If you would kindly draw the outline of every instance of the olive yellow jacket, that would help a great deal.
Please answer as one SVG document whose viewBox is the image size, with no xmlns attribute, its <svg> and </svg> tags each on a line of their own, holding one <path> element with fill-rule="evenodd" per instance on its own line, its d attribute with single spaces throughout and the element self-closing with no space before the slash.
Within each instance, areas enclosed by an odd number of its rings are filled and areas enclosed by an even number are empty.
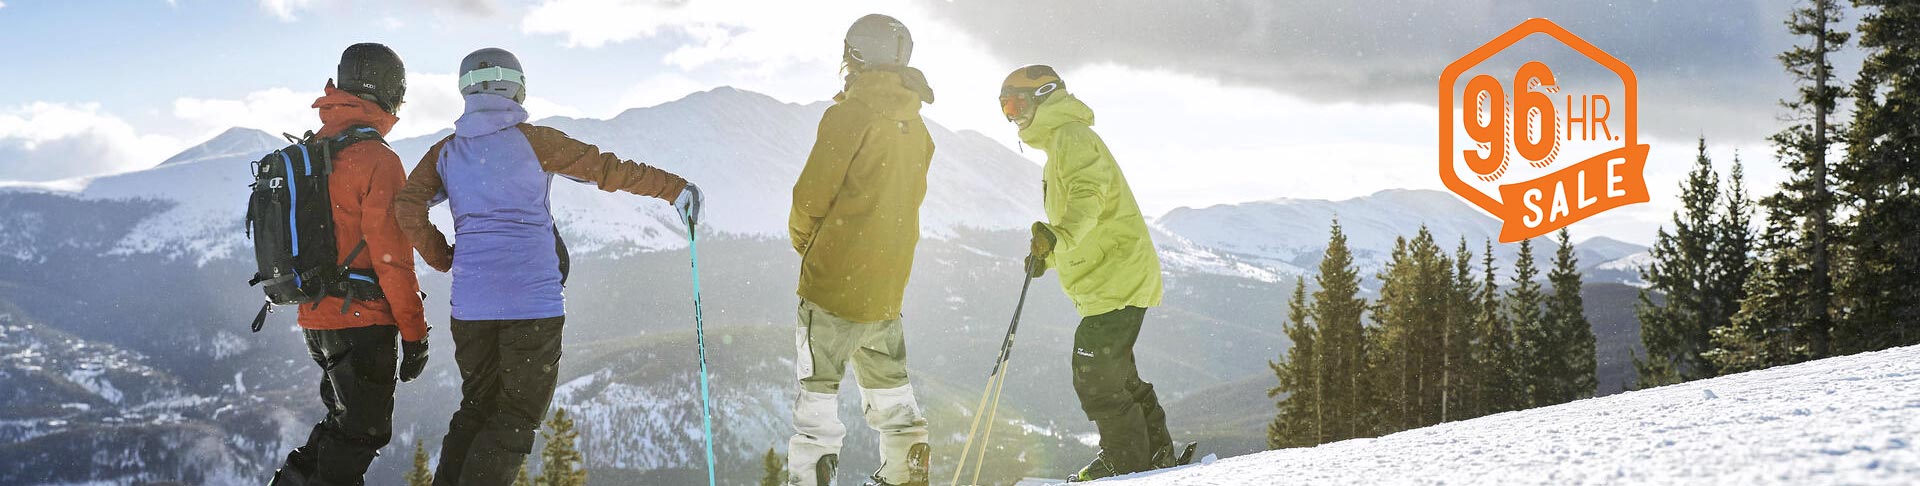
<svg viewBox="0 0 1920 486">
<path fill-rule="evenodd" d="M 1163 291 L 1159 259 L 1142 214 L 1126 180 L 1104 141 L 1090 129 L 1095 117 L 1089 107 L 1066 92 L 1056 92 L 1037 108 L 1031 123 L 1019 132 L 1023 142 L 1048 154 L 1043 173 L 1045 225 L 1056 237 L 1055 249 L 1045 263 L 1058 271 L 1061 285 L 1082 316 L 1098 315 L 1130 306 L 1146 308 L 1160 305 Z"/>
<path fill-rule="evenodd" d="M 815 144 L 794 188 L 788 229 L 794 249 L 802 256 L 797 295 L 839 318 L 855 322 L 876 322 L 898 318 L 920 232 L 919 210 L 927 189 L 926 177 L 935 147 L 919 112 L 922 102 L 932 102 L 932 94 L 920 72 L 910 67 L 856 73 L 821 119 Z"/>
</svg>

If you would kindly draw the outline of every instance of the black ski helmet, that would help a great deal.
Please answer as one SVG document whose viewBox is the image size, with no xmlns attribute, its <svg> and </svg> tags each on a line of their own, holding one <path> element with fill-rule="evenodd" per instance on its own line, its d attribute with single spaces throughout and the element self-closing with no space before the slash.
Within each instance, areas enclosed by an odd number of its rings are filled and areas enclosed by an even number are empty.
<svg viewBox="0 0 1920 486">
<path fill-rule="evenodd" d="M 857 62 L 865 66 L 907 66 L 911 58 L 913 43 L 910 33 L 903 23 L 892 17 L 881 14 L 869 14 L 858 19 L 851 25 L 844 38 L 844 56 L 850 61 Z"/>
<path fill-rule="evenodd" d="M 342 90 L 369 98 L 390 113 L 396 113 L 399 106 L 403 104 L 406 91 L 405 70 L 400 57 L 391 49 L 379 43 L 359 43 L 348 47 L 343 53 L 337 67 L 336 86 Z"/>
</svg>

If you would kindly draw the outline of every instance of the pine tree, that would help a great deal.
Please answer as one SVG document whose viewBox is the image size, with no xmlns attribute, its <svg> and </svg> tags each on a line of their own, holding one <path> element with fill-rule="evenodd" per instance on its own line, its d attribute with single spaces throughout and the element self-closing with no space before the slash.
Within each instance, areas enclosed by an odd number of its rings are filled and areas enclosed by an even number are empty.
<svg viewBox="0 0 1920 486">
<path fill-rule="evenodd" d="M 1859 45 L 1868 53 L 1850 95 L 1855 99 L 1854 117 L 1846 135 L 1847 157 L 1836 167 L 1839 193 L 1852 214 L 1842 233 L 1850 257 L 1843 263 L 1847 270 L 1836 275 L 1839 307 L 1847 310 L 1834 329 L 1836 353 L 1852 353 L 1920 343 L 1920 294 L 1920 72 L 1920 38 L 1913 34 L 1920 25 L 1920 4 L 1882 0 L 1855 0 L 1857 6 L 1875 8 L 1861 18 Z"/>
<path fill-rule="evenodd" d="M 785 458 L 777 453 L 774 448 L 770 447 L 764 456 L 763 463 L 765 474 L 760 482 L 760 486 L 781 486 L 786 484 L 788 476 L 785 466 Z"/>
<path fill-rule="evenodd" d="M 1375 349 L 1380 352 L 1370 370 L 1376 398 L 1376 420 L 1390 432 L 1433 425 L 1443 421 L 1447 411 L 1450 346 L 1451 308 L 1455 294 L 1455 265 L 1438 245 L 1427 228 L 1422 227 L 1412 239 L 1398 238 L 1390 260 L 1379 275 L 1382 285 L 1379 298 L 1370 309 L 1377 333 Z"/>
<path fill-rule="evenodd" d="M 1322 432 L 1328 442 L 1360 437 L 1372 428 L 1365 418 L 1368 405 L 1362 381 L 1367 362 L 1366 337 L 1361 319 L 1365 301 L 1359 298 L 1359 280 L 1345 236 L 1338 222 L 1334 220 L 1331 226 L 1328 247 L 1322 259 L 1315 279 L 1318 289 L 1314 292 L 1309 312 L 1310 319 L 1318 328 L 1323 381 L 1321 385 L 1323 425 Z"/>
<path fill-rule="evenodd" d="M 1712 335 L 1715 348 L 1708 356 L 1722 373 L 1735 373 L 1802 361 L 1809 358 L 1811 353 L 1800 324 L 1808 321 L 1809 308 L 1803 303 L 1811 290 L 1799 284 L 1808 280 L 1806 258 L 1793 236 L 1794 226 L 1793 219 L 1775 206 L 1768 205 L 1768 223 L 1758 242 L 1760 258 L 1744 288 L 1746 295 L 1730 326 L 1714 330 Z"/>
<path fill-rule="evenodd" d="M 582 455 L 576 447 L 578 432 L 574 429 L 575 424 L 564 408 L 556 408 L 546 423 L 546 429 L 541 433 L 544 444 L 542 452 L 540 473 L 533 481 L 538 486 L 584 486 L 587 482 L 587 473 Z"/>
<path fill-rule="evenodd" d="M 1745 294 L 1731 325 L 1713 331 L 1712 363 L 1729 373 L 1830 356 L 1836 306 L 1831 258 L 1836 246 L 1845 253 L 1844 240 L 1831 238 L 1833 174 L 1829 174 L 1826 159 L 1832 134 L 1844 131 L 1831 124 L 1830 113 L 1844 93 L 1837 85 L 1828 63 L 1829 54 L 1843 48 L 1851 34 L 1833 29 L 1842 15 L 1835 0 L 1813 0 L 1811 6 L 1795 9 L 1786 24 L 1790 33 L 1809 38 L 1808 45 L 1797 45 L 1778 57 L 1799 85 L 1795 98 L 1782 103 L 1791 113 L 1793 124 L 1770 138 L 1791 176 L 1778 192 L 1760 200 L 1768 221 L 1755 249 L 1756 263 L 1743 289 Z M 1861 129 L 1846 131 L 1849 137 L 1861 139 Z M 1851 158 L 1865 154 L 1857 150 L 1849 154 Z"/>
<path fill-rule="evenodd" d="M 1719 180 L 1701 137 L 1694 166 L 1681 186 L 1682 209 L 1673 215 L 1671 234 L 1663 227 L 1657 234 L 1654 246 L 1649 250 L 1652 261 L 1640 273 L 1649 286 L 1640 291 L 1636 312 L 1641 328 L 1641 339 L 1647 354 L 1646 359 L 1635 363 L 1640 387 L 1651 387 L 1714 376 L 1715 368 L 1702 357 L 1711 347 L 1709 331 L 1728 323 L 1717 320 L 1714 287 L 1723 284 L 1714 280 L 1715 241 L 1723 230 L 1714 223 L 1715 209 L 1720 201 Z M 1726 315 L 1730 318 L 1734 302 L 1728 302 Z M 1656 295 L 1664 301 L 1655 303 Z"/>
<path fill-rule="evenodd" d="M 1753 257 L 1755 235 L 1752 226 L 1753 205 L 1745 185 L 1743 163 L 1736 151 L 1729 171 L 1721 212 L 1715 221 L 1718 234 L 1714 242 L 1712 272 L 1712 293 L 1716 304 L 1713 322 L 1716 326 L 1729 326 L 1746 295 L 1745 284 L 1752 276 L 1754 266 Z"/>
<path fill-rule="evenodd" d="M 1812 6 L 1794 9 L 1786 23 L 1790 33 L 1809 38 L 1809 45 L 1796 46 L 1778 56 L 1784 67 L 1800 85 L 1795 99 L 1783 101 L 1794 117 L 1794 123 L 1771 138 L 1792 177 L 1775 197 L 1769 197 L 1763 202 L 1794 223 L 1796 246 L 1804 247 L 1807 269 L 1804 273 L 1773 274 L 1777 277 L 1805 276 L 1805 280 L 1778 283 L 1783 286 L 1802 286 L 1806 288 L 1805 298 L 1798 303 L 1808 308 L 1800 313 L 1805 320 L 1794 324 L 1799 340 L 1806 342 L 1811 357 L 1817 359 L 1830 355 L 1833 320 L 1831 252 L 1833 244 L 1831 227 L 1834 211 L 1831 189 L 1833 184 L 1827 161 L 1831 140 L 1838 129 L 1830 120 L 1835 105 L 1844 94 L 1830 68 L 1829 55 L 1843 48 L 1851 34 L 1834 28 L 1842 18 L 1838 0 L 1811 0 Z"/>
<path fill-rule="evenodd" d="M 1776 268 L 1757 274 L 1754 258 L 1756 243 L 1764 243 L 1760 249 L 1772 248 L 1762 265 L 1788 263 L 1797 261 L 1781 252 L 1792 252 L 1788 230 L 1782 222 L 1769 223 L 1773 233 L 1767 241 L 1757 242 L 1750 226 L 1752 206 L 1745 189 L 1743 163 L 1736 153 L 1728 178 L 1728 188 L 1719 222 L 1720 234 L 1716 240 L 1714 278 L 1721 287 L 1717 292 L 1727 304 L 1728 320 L 1710 331 L 1713 348 L 1702 355 L 1720 373 L 1732 373 L 1792 362 L 1788 334 L 1782 331 L 1786 323 L 1798 321 L 1784 316 L 1798 313 L 1782 307 L 1799 305 L 1791 296 L 1805 290 L 1769 289 L 1765 287 L 1786 281 L 1775 276 L 1799 270 L 1788 268 Z M 1766 302 L 1748 299 L 1749 292 L 1757 287 L 1767 291 Z"/>
<path fill-rule="evenodd" d="M 431 486 L 434 480 L 433 472 L 429 463 L 430 459 L 424 448 L 423 442 L 415 441 L 415 448 L 412 459 L 412 467 L 404 478 L 408 486 Z"/>
<path fill-rule="evenodd" d="M 1544 320 L 1543 306 L 1545 299 L 1537 280 L 1538 272 L 1532 250 L 1531 240 L 1522 240 L 1510 289 L 1506 297 L 1507 314 L 1511 318 L 1514 340 L 1515 369 L 1517 373 L 1518 403 L 1513 404 L 1518 408 L 1531 408 L 1545 404 L 1543 399 L 1543 383 L 1549 379 L 1546 363 L 1549 350 L 1543 348 L 1548 341 L 1546 331 L 1548 327 Z"/>
<path fill-rule="evenodd" d="M 1417 376 L 1408 369 L 1416 367 L 1417 357 L 1411 355 L 1416 329 L 1411 321 L 1420 318 L 1415 308 L 1414 263 L 1410 261 L 1408 243 L 1404 237 L 1398 237 L 1388 261 L 1376 277 L 1382 282 L 1379 296 L 1369 307 L 1369 314 L 1375 325 L 1369 327 L 1379 333 L 1370 339 L 1379 354 L 1367 368 L 1372 405 L 1371 421 L 1382 427 L 1381 434 L 1414 428 L 1411 408 L 1416 399 L 1410 396 L 1416 387 Z"/>
<path fill-rule="evenodd" d="M 1277 403 L 1278 413 L 1268 428 L 1268 447 L 1272 449 L 1313 446 L 1322 443 L 1320 397 L 1318 392 L 1321 379 L 1319 362 L 1318 331 L 1309 320 L 1304 277 L 1299 277 L 1289 304 L 1288 322 L 1283 328 L 1294 345 L 1276 362 L 1270 360 L 1269 364 L 1280 384 L 1267 392 L 1270 398 L 1285 394 Z"/>
<path fill-rule="evenodd" d="M 1477 376 L 1482 415 L 1504 412 L 1524 408 L 1524 391 L 1519 382 L 1519 362 L 1515 353 L 1514 336 L 1510 320 L 1505 316 L 1497 278 L 1497 262 L 1491 240 L 1486 240 L 1482 260 L 1483 273 L 1475 300 L 1477 310 L 1475 322 L 1476 333 L 1481 344 L 1474 354 L 1481 367 Z"/>
<path fill-rule="evenodd" d="M 1582 278 L 1568 231 L 1563 229 L 1558 232 L 1558 247 L 1549 279 L 1554 293 L 1548 301 L 1545 318 L 1548 343 L 1543 362 L 1546 371 L 1548 391 L 1543 397 L 1547 403 L 1554 404 L 1592 397 L 1597 387 L 1595 346 L 1596 340 L 1589 321 L 1585 318 L 1582 291 Z"/>
<path fill-rule="evenodd" d="M 1452 261 L 1454 265 L 1449 285 L 1446 306 L 1446 325 L 1442 338 L 1443 360 L 1443 396 L 1441 422 L 1479 417 L 1481 406 L 1477 399 L 1478 382 L 1475 378 L 1482 368 L 1475 360 L 1475 349 L 1479 344 L 1476 340 L 1476 313 L 1474 297 L 1477 288 L 1472 269 L 1472 254 L 1468 249 L 1466 240 L 1463 236 L 1459 241 Z"/>
</svg>

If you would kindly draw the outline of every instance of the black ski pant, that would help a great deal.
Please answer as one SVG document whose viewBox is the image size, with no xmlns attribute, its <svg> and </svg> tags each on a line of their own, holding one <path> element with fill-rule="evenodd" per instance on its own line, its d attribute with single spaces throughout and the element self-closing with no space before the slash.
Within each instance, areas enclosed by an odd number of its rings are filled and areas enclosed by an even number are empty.
<svg viewBox="0 0 1920 486">
<path fill-rule="evenodd" d="M 1089 419 L 1095 422 L 1101 436 L 1100 445 L 1110 458 L 1124 463 L 1116 466 L 1137 470 L 1145 468 L 1153 453 L 1171 444 L 1164 413 L 1151 384 L 1140 379 L 1133 349 L 1140 334 L 1146 308 L 1126 307 L 1083 319 L 1075 331 L 1072 364 L 1074 388 Z"/>
<path fill-rule="evenodd" d="M 313 427 L 307 442 L 290 453 L 279 474 L 296 476 L 287 480 L 293 484 L 320 485 L 362 485 L 367 467 L 391 438 L 398 355 L 397 351 L 398 329 L 394 326 L 370 326 L 335 330 L 304 330 L 310 356 L 322 370 L 319 394 L 327 413 L 325 419 Z"/>
<path fill-rule="evenodd" d="M 547 410 L 556 382 L 564 316 L 550 318 L 519 320 L 452 320 L 451 329 L 456 348 L 455 358 L 462 377 L 462 399 L 444 439 L 434 484 L 438 486 L 506 486 L 511 484 L 532 448 L 538 428 Z"/>
</svg>

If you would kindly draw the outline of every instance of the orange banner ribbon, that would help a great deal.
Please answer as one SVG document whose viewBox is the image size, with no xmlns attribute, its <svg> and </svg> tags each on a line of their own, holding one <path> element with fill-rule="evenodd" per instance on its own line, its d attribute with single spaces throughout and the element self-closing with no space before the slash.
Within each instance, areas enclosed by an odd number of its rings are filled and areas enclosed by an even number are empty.
<svg viewBox="0 0 1920 486">
<path fill-rule="evenodd" d="M 1499 186 L 1501 205 L 1497 216 L 1504 221 L 1499 238 L 1504 242 L 1530 238 L 1548 233 L 1595 214 L 1620 206 L 1649 201 L 1649 195 L 1642 177 L 1649 146 L 1642 144 L 1612 150 L 1571 165 L 1546 176 L 1522 182 Z"/>
</svg>

